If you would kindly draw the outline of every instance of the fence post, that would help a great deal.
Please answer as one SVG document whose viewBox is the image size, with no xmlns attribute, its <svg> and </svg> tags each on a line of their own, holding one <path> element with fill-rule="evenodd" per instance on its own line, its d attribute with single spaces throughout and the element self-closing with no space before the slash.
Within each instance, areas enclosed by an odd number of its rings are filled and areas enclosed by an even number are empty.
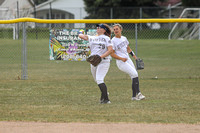
<svg viewBox="0 0 200 133">
<path fill-rule="evenodd" d="M 199 41 L 200 39 L 200 22 L 199 24 Z M 200 17 L 200 9 L 199 11 L 199 19 Z"/>
<path fill-rule="evenodd" d="M 17 28 L 16 33 L 17 33 L 15 37 L 17 37 L 15 39 L 19 40 L 19 34 L 20 30 L 19 27 L 19 23 L 17 23 L 17 25 L 16 30 Z M 20 17 L 19 12 L 19 2 L 17 0 L 17 18 L 19 18 Z"/>
<path fill-rule="evenodd" d="M 171 19 L 171 4 L 169 4 L 169 19 Z M 172 26 L 171 25 L 173 24 L 169 23 L 169 28 L 170 30 Z"/>
<path fill-rule="evenodd" d="M 49 6 L 50 6 L 49 9 L 49 19 L 53 19 L 52 16 L 52 6 L 50 1 Z M 53 28 L 52 27 L 52 24 L 50 22 L 49 24 L 49 29 Z"/>
<path fill-rule="evenodd" d="M 137 37 L 138 39 L 137 32 L 137 23 L 135 23 L 135 38 L 136 44 L 135 49 L 136 47 L 135 53 L 136 51 L 136 57 L 138 55 L 137 48 Z"/>
<path fill-rule="evenodd" d="M 27 72 L 27 56 L 26 52 L 27 54 L 26 47 L 26 43 L 27 45 L 26 40 L 27 39 L 26 36 L 27 38 L 26 33 L 26 22 L 23 22 L 22 25 L 23 31 L 22 29 L 23 33 L 23 37 L 22 41 L 23 39 L 22 46 L 22 74 L 21 79 L 24 80 L 28 79 Z"/>
<path fill-rule="evenodd" d="M 110 19 L 113 19 L 113 8 L 111 6 L 110 11 Z"/>
<path fill-rule="evenodd" d="M 36 7 L 35 3 L 34 6 L 34 18 L 37 18 Z M 36 39 L 38 39 L 37 27 L 37 23 L 35 23 L 35 28 L 36 32 L 35 30 L 36 34 Z"/>
<path fill-rule="evenodd" d="M 143 13 L 141 6 L 140 8 L 140 19 L 142 19 L 142 11 Z M 140 32 L 142 29 L 142 23 L 140 23 Z"/>
</svg>

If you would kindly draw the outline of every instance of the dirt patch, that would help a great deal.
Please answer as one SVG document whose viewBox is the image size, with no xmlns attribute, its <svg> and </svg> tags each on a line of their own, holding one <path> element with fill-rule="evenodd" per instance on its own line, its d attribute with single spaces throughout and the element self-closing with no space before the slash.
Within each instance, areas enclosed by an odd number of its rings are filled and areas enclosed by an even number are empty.
<svg viewBox="0 0 200 133">
<path fill-rule="evenodd" d="M 142 133 L 192 133 L 200 133 L 200 124 L 151 124 L 147 124 L 127 123 L 51 123 L 31 122 L 6 122 L 2 121 L 4 122 L 0 122 L 0 133 L 103 133 L 101 132 L 110 133 L 135 133 L 133 132 Z"/>
</svg>

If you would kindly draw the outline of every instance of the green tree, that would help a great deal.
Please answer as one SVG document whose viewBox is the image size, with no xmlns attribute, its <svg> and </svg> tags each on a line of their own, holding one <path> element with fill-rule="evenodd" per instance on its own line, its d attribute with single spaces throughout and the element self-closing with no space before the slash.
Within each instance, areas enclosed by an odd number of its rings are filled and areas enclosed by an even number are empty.
<svg viewBox="0 0 200 133">
<path fill-rule="evenodd" d="M 200 0 L 182 0 L 182 4 L 187 7 L 199 7 L 200 5 Z"/>
<path fill-rule="evenodd" d="M 47 0 L 33 0 L 36 5 L 38 5 L 44 2 L 49 1 Z"/>
<path fill-rule="evenodd" d="M 131 7 L 146 6 L 155 6 L 155 4 L 154 3 L 158 1 L 166 1 L 164 0 L 84 0 L 84 2 L 87 8 L 88 7 L 94 7 L 92 6 L 99 7 L 117 7 L 115 6 L 120 7 Z"/>
<path fill-rule="evenodd" d="M 107 19 L 110 18 L 111 11 L 111 7 L 114 13 L 115 11 L 115 16 L 114 14 L 113 18 L 128 18 L 132 17 L 136 18 L 139 17 L 138 15 L 139 10 L 136 11 L 132 10 L 132 7 L 142 7 L 146 6 L 151 7 L 153 6 L 154 7 L 156 6 L 155 2 L 160 1 L 166 1 L 164 0 L 84 0 L 85 5 L 85 9 L 89 16 L 85 18 L 91 18 L 95 19 L 96 18 L 103 18 Z"/>
</svg>

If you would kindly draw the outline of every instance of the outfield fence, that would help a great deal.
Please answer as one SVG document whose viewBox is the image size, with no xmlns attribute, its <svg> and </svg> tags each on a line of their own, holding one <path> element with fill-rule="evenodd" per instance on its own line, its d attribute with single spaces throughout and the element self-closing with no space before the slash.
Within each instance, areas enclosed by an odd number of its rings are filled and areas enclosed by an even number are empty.
<svg viewBox="0 0 200 133">
<path fill-rule="evenodd" d="M 54 69 L 49 65 L 53 62 L 56 62 L 58 66 L 54 66 L 58 68 L 60 67 L 58 62 L 54 61 L 50 62 L 49 53 L 50 31 L 57 29 L 84 29 L 88 30 L 92 29 L 96 29 L 96 24 L 101 23 L 108 23 L 110 26 L 115 23 L 120 23 L 123 27 L 123 35 L 127 37 L 132 47 L 137 55 L 142 55 L 138 51 L 138 40 L 154 40 L 159 42 L 161 40 L 175 39 L 182 40 L 200 40 L 200 19 L 76 19 L 45 19 L 23 18 L 8 20 L 0 20 L 0 46 L 1 50 L 0 59 L 1 66 L 0 64 L 1 74 L 0 79 L 37 79 L 37 77 L 41 77 L 41 70 L 43 73 L 43 75 L 50 76 L 49 71 L 45 72 L 46 68 Z M 171 24 L 173 28 L 169 29 L 169 24 Z M 43 27 L 39 27 L 42 23 Z M 33 70 L 30 73 L 29 69 Z"/>
</svg>

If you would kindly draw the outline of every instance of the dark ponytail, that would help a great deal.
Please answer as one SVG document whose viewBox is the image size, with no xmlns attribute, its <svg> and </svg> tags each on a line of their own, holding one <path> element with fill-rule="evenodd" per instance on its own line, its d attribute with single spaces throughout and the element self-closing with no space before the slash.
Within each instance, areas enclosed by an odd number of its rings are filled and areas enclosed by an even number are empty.
<svg viewBox="0 0 200 133">
<path fill-rule="evenodd" d="M 111 37 L 111 30 L 109 25 L 105 24 L 103 24 L 107 29 L 105 33 L 103 34 L 109 37 Z"/>
</svg>

